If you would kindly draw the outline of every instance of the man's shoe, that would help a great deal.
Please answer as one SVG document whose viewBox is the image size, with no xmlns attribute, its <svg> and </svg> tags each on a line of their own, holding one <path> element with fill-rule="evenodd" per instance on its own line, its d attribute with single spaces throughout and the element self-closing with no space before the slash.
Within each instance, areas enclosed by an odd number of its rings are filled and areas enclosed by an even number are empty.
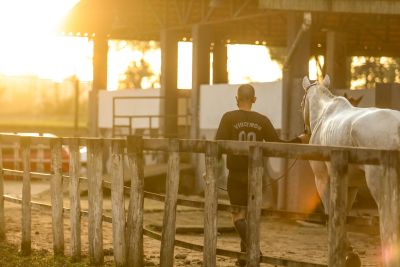
<svg viewBox="0 0 400 267">
<path fill-rule="evenodd" d="M 235 266 L 245 267 L 247 265 L 247 261 L 246 260 L 238 259 L 237 260 L 235 263 Z"/>
</svg>

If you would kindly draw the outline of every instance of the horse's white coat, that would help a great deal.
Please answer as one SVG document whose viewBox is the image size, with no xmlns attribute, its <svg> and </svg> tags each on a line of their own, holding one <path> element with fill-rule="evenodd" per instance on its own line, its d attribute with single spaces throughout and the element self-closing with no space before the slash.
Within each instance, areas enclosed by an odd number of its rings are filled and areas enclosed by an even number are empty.
<svg viewBox="0 0 400 267">
<path fill-rule="evenodd" d="M 400 149 L 400 112 L 388 109 L 368 108 L 361 108 L 353 107 L 346 98 L 334 95 L 327 89 L 329 85 L 329 77 L 327 75 L 322 83 L 311 84 L 307 76 L 303 80 L 303 87 L 306 92 L 302 103 L 304 120 L 307 129 L 311 133 L 310 144 L 377 148 L 378 149 Z M 380 195 L 382 191 L 378 180 L 384 178 L 384 172 L 381 166 L 369 165 L 363 166 L 349 166 L 349 183 L 351 186 L 353 180 L 359 176 L 357 170 L 364 169 L 367 185 L 378 206 L 379 211 L 381 211 Z M 326 213 L 328 213 L 329 207 L 329 170 L 330 166 L 329 162 L 322 162 L 312 161 L 310 164 L 314 172 L 317 189 L 321 197 Z M 354 201 L 357 191 L 356 187 L 350 188 L 348 198 L 348 209 L 350 209 Z"/>
</svg>

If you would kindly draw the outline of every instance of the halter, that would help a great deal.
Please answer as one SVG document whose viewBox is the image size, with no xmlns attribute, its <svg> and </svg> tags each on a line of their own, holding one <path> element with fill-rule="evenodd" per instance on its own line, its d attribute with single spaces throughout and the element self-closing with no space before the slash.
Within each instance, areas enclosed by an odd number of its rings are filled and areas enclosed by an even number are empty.
<svg viewBox="0 0 400 267">
<path fill-rule="evenodd" d="M 309 88 L 311 88 L 313 86 L 318 84 L 318 82 L 316 81 L 308 85 L 305 89 L 305 93 L 301 102 L 302 113 L 303 115 L 303 121 L 304 119 L 304 114 L 305 102 Z M 305 122 L 304 120 L 304 133 L 308 135 L 311 135 L 311 133 L 309 129 L 307 129 Z"/>
</svg>

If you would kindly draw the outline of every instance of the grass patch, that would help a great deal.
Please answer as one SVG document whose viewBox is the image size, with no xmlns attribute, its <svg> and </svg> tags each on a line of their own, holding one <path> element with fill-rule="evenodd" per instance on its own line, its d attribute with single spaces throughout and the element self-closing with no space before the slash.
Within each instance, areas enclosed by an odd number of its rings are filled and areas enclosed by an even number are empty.
<svg viewBox="0 0 400 267">
<path fill-rule="evenodd" d="M 53 266 L 61 266 L 65 267 L 69 266 L 73 267 L 90 266 L 88 257 L 83 257 L 81 262 L 72 263 L 68 257 L 54 257 L 53 254 L 45 250 L 32 250 L 31 256 L 22 256 L 17 246 L 6 242 L 0 242 L 0 266 L 5 267 L 26 267 L 30 266 L 34 267 Z M 116 266 L 111 262 L 105 262 L 104 266 Z"/>
</svg>

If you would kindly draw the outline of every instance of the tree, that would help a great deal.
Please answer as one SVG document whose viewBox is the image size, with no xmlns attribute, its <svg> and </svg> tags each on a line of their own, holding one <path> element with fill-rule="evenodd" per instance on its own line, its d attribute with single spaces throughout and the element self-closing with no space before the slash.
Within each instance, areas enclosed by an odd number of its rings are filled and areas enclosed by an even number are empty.
<svg viewBox="0 0 400 267">
<path fill-rule="evenodd" d="M 399 73 L 400 60 L 399 58 L 377 57 L 367 57 L 363 58 L 357 58 L 354 60 L 359 60 L 361 64 L 353 65 L 351 71 L 352 81 L 356 80 L 363 81 L 355 88 L 375 88 L 376 83 L 392 83 L 400 81 L 400 71 Z"/>
<path fill-rule="evenodd" d="M 146 77 L 150 77 L 155 75 L 153 71 L 151 70 L 150 65 L 150 64 L 143 59 L 142 57 L 139 62 L 133 61 L 131 63 L 128 67 L 124 74 L 124 78 L 119 81 L 119 87 L 120 89 L 131 88 L 142 88 L 142 80 Z"/>
<path fill-rule="evenodd" d="M 140 52 L 140 58 L 133 58 L 131 62 L 122 76 L 119 82 L 119 89 L 133 88 L 156 87 L 160 80 L 160 75 L 155 73 L 150 62 L 146 61 L 146 54 L 152 51 L 158 50 L 161 48 L 157 42 L 149 41 L 151 42 L 141 41 L 132 41 L 128 42 L 124 41 L 118 43 L 117 50 L 121 50 L 128 47 L 133 51 L 137 51 Z M 144 84 L 145 81 L 148 84 Z"/>
</svg>

